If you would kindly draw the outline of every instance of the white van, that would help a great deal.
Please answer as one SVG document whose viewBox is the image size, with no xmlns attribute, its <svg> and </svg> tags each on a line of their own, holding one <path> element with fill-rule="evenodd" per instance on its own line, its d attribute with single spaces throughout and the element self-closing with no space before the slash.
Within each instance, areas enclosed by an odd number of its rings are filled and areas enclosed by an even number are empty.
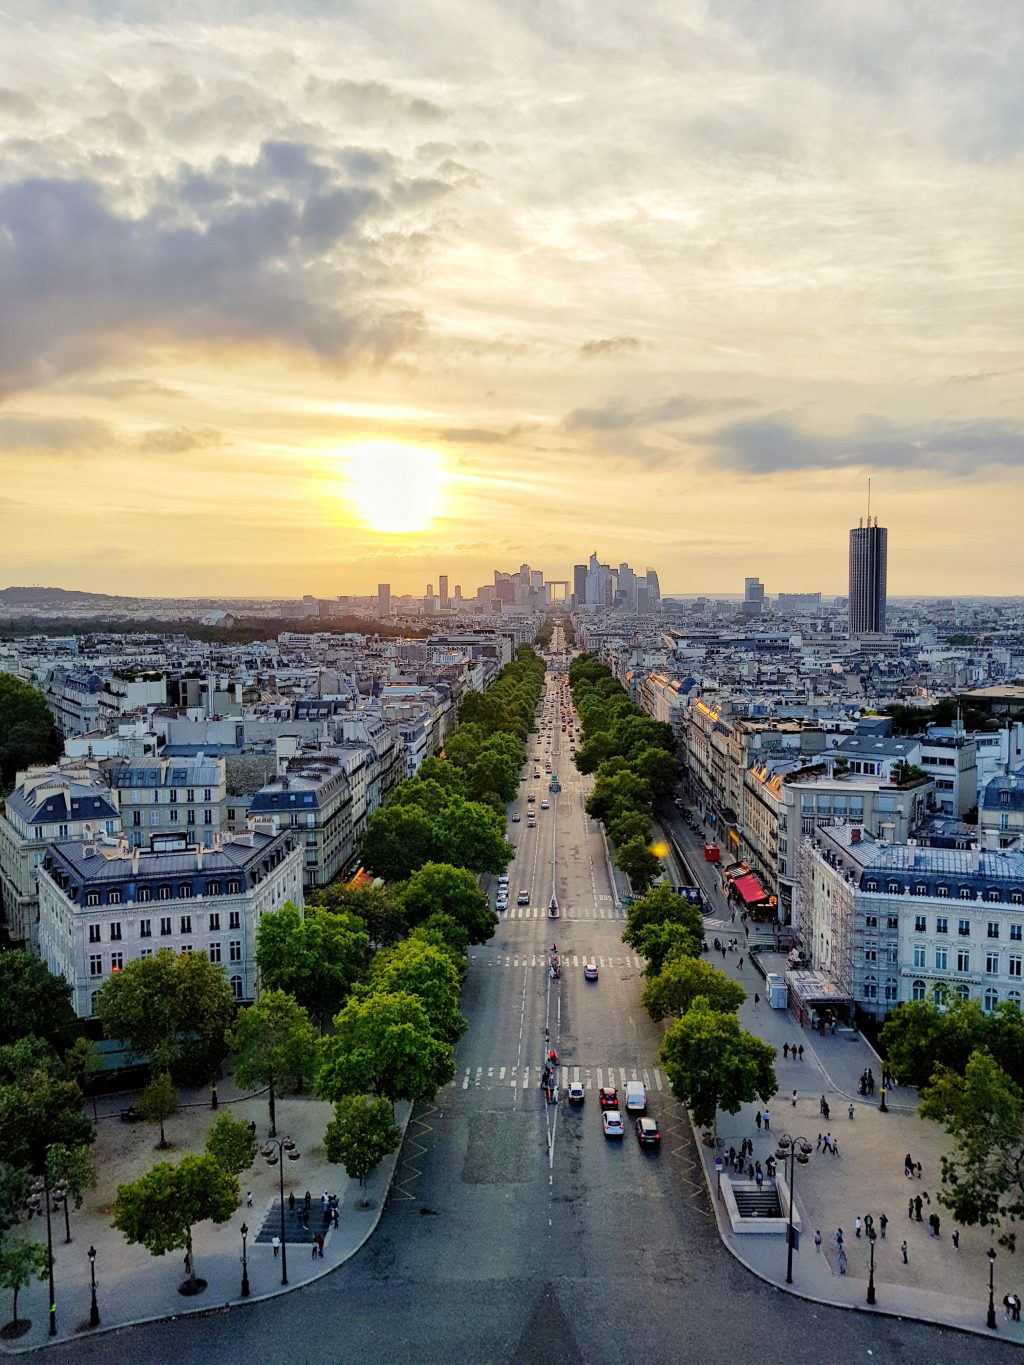
<svg viewBox="0 0 1024 1365">
<path fill-rule="evenodd" d="M 640 1081 L 633 1080 L 626 1083 L 625 1090 L 625 1106 L 627 1111 L 643 1113 L 646 1108 L 646 1093 L 644 1084 Z"/>
</svg>

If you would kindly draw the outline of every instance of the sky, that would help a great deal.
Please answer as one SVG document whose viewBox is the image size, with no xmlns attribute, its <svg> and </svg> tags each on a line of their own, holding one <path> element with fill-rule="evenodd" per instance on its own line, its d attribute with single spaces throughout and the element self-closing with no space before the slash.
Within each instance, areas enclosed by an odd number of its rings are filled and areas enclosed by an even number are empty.
<svg viewBox="0 0 1024 1365">
<path fill-rule="evenodd" d="M 588 555 L 658 568 L 663 591 L 741 591 L 744 576 L 760 575 L 768 591 L 846 591 L 847 531 L 871 505 L 888 532 L 891 594 L 1012 594 L 1024 581 L 1024 9 L 1017 0 L 842 0 L 819 6 L 803 0 L 294 0 L 286 5 L 207 0 L 8 0 L 0 9 L 0 582 L 167 596 L 337 594 L 391 588 L 421 593 L 444 572 L 467 592 L 525 560 L 559 580 Z"/>
</svg>

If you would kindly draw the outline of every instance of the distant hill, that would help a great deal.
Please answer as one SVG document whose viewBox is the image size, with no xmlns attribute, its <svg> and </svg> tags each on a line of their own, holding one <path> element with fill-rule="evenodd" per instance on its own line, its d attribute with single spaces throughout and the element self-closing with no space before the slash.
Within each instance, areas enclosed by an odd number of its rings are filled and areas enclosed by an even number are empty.
<svg viewBox="0 0 1024 1365">
<path fill-rule="evenodd" d="M 113 603 L 136 600 L 131 598 L 52 587 L 28 587 L 12 586 L 0 590 L 0 605 L 19 607 L 52 607 L 59 604 L 70 606 L 84 606 L 92 604 L 109 609 L 109 605 Z"/>
</svg>

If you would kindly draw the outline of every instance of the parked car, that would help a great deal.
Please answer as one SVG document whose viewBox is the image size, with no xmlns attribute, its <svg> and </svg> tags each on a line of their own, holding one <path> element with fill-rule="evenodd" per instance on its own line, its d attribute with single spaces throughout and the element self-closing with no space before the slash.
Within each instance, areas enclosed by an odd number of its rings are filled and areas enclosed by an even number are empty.
<svg viewBox="0 0 1024 1365">
<path fill-rule="evenodd" d="M 521 814 L 517 811 L 512 814 L 511 819 L 513 823 L 521 822 Z"/>
<path fill-rule="evenodd" d="M 648 1117 L 641 1117 L 636 1120 L 635 1130 L 638 1141 L 642 1146 L 649 1146 L 660 1147 L 661 1134 L 655 1119 Z"/>
<path fill-rule="evenodd" d="M 497 880 L 499 886 L 507 886 L 509 883 L 510 877 L 507 872 L 498 875 Z"/>
<path fill-rule="evenodd" d="M 602 1114 L 602 1124 L 605 1138 L 622 1138 L 624 1134 L 624 1127 L 621 1113 L 616 1109 L 607 1109 Z"/>
</svg>

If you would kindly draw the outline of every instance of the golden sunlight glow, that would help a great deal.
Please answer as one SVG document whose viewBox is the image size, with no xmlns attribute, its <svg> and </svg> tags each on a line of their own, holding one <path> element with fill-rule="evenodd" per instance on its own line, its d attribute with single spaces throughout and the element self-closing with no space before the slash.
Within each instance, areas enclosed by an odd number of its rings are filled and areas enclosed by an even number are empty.
<svg viewBox="0 0 1024 1365">
<path fill-rule="evenodd" d="M 660 841 L 652 844 L 650 850 L 654 855 L 660 859 L 665 859 L 668 855 L 668 845 L 664 842 Z"/>
<path fill-rule="evenodd" d="M 348 494 L 359 517 L 368 528 L 381 533 L 396 534 L 425 530 L 442 509 L 447 475 L 441 458 L 431 450 L 392 442 L 372 441 L 349 448 L 345 453 L 348 464 Z"/>
</svg>

